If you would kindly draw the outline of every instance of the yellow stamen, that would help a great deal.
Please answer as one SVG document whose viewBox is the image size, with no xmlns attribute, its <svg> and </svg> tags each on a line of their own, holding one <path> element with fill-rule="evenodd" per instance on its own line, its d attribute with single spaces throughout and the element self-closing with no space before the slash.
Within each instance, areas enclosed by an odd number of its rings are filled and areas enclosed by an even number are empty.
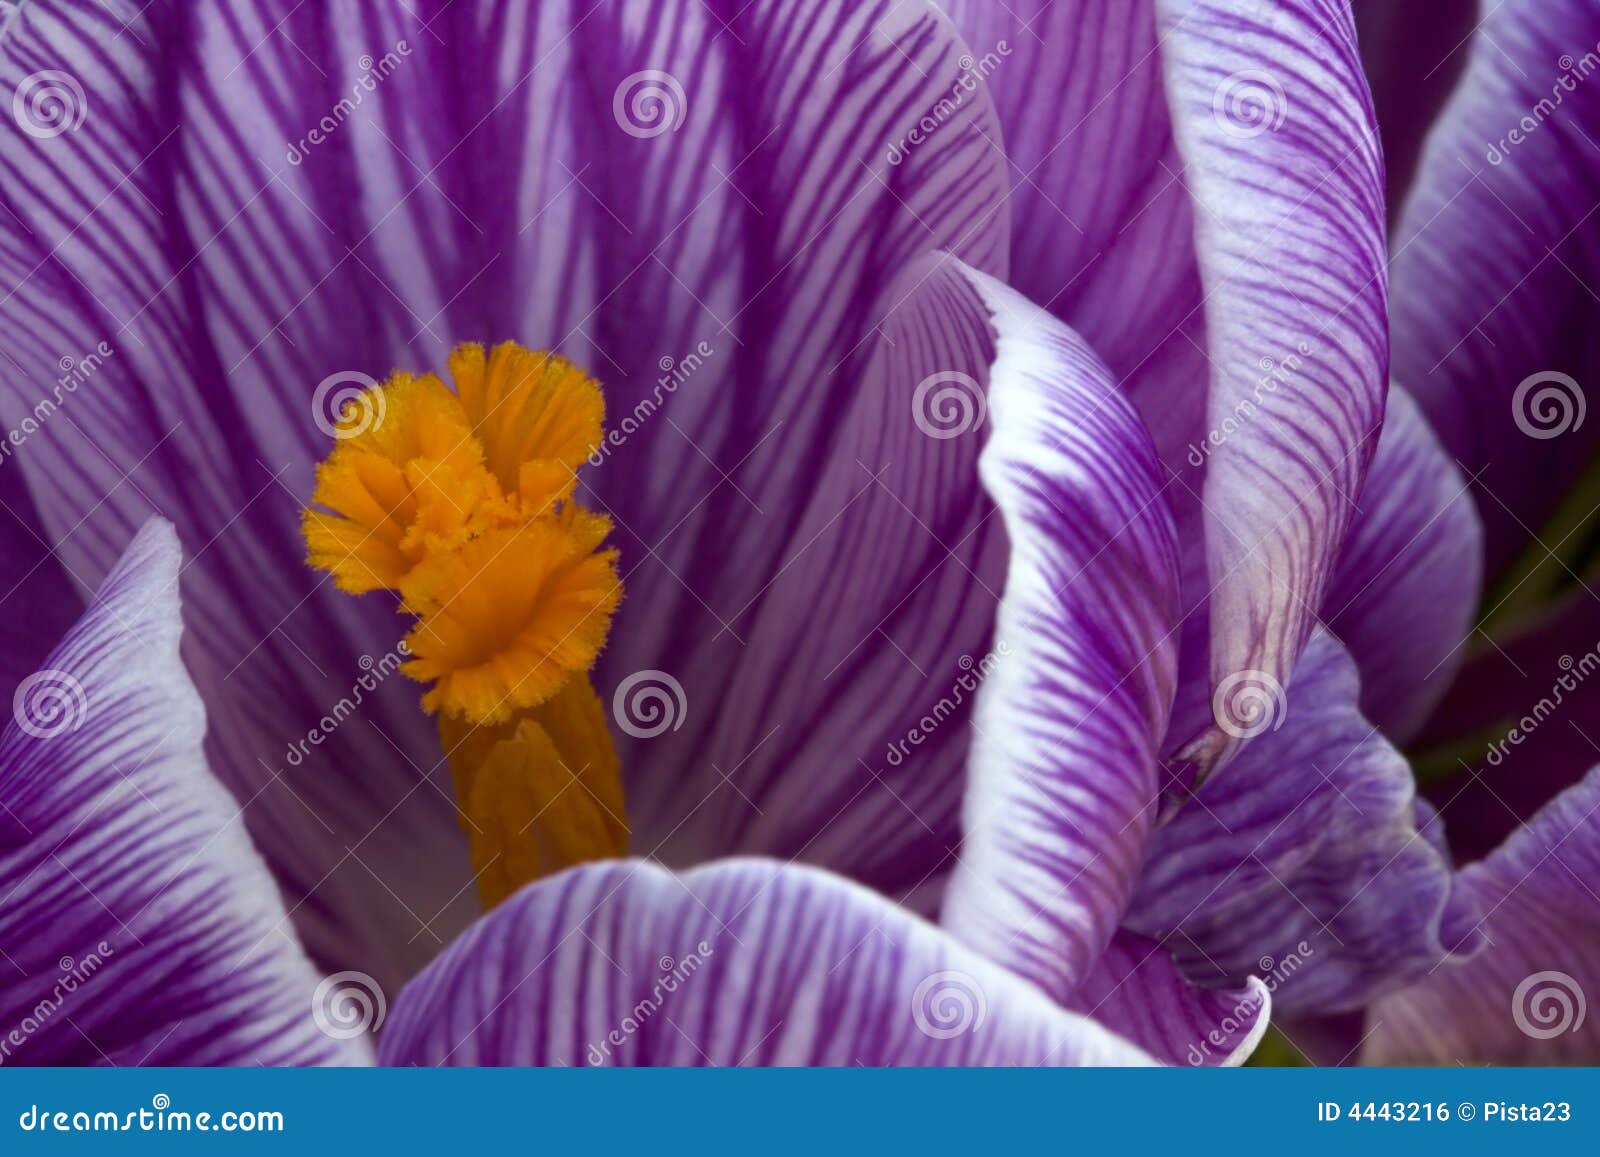
<svg viewBox="0 0 1600 1157">
<path fill-rule="evenodd" d="M 483 896 L 491 905 L 540 874 L 626 851 L 627 830 L 619 771 L 604 712 L 588 680 L 621 594 L 615 551 L 600 549 L 611 523 L 575 501 L 576 471 L 601 442 L 604 402 L 598 385 L 569 361 L 504 342 L 487 354 L 481 345 L 462 345 L 449 358 L 454 391 L 433 375 L 396 374 L 351 405 L 367 421 L 341 420 L 336 445 L 317 473 L 313 504 L 302 520 L 311 563 L 352 594 L 387 588 L 400 594 L 400 610 L 418 617 L 407 639 L 412 657 L 401 670 L 429 686 L 421 706 L 438 715 Z"/>
<path fill-rule="evenodd" d="M 599 386 L 574 364 L 551 353 L 529 351 L 513 343 L 502 343 L 486 354 L 481 344 L 460 345 L 450 357 L 450 371 L 468 418 L 483 445 L 488 466 L 508 493 L 518 494 L 525 509 L 536 512 L 572 493 L 578 469 L 600 444 L 605 404 Z"/>
<path fill-rule="evenodd" d="M 592 537 L 553 517 L 545 517 L 477 537 L 456 550 L 434 554 L 417 566 L 401 588 L 406 609 L 423 617 L 407 639 L 412 657 L 401 670 L 433 687 L 423 698 L 423 707 L 483 723 L 499 723 L 550 698 L 573 675 L 591 668 L 606 637 L 612 612 L 620 598 L 614 551 L 594 552 Z"/>
<path fill-rule="evenodd" d="M 354 593 L 399 586 L 412 567 L 430 554 L 453 548 L 512 515 L 495 477 L 488 471 L 460 400 L 436 378 L 399 374 L 377 389 L 383 400 L 360 399 L 350 404 L 351 411 L 383 417 L 340 441 L 318 471 L 312 501 L 330 511 L 307 510 L 303 526 L 312 565 L 332 573 L 339 588 Z"/>
<path fill-rule="evenodd" d="M 606 724 L 604 709 L 586 676 L 576 676 L 550 700 L 511 723 L 475 727 L 441 716 L 440 733 L 449 757 L 481 896 L 492 906 L 524 884 L 577 863 L 626 854 L 628 832 L 618 762 Z"/>
</svg>

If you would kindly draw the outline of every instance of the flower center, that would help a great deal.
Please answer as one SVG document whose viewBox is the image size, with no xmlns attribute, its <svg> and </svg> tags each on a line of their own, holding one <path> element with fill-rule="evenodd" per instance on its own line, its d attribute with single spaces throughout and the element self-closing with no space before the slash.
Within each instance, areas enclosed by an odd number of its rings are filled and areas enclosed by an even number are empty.
<svg viewBox="0 0 1600 1157">
<path fill-rule="evenodd" d="M 437 716 L 482 897 L 491 906 L 527 882 L 580 862 L 622 855 L 628 835 L 619 769 L 603 710 L 587 675 L 605 641 L 621 592 L 614 551 L 600 549 L 611 522 L 575 502 L 576 470 L 601 442 L 604 405 L 599 385 L 563 358 L 504 343 L 487 352 L 478 344 L 461 345 L 448 359 L 453 390 L 436 376 L 400 373 L 344 403 L 330 456 L 320 465 L 303 528 L 311 565 L 332 575 L 338 588 L 356 594 L 384 588 L 398 592 L 400 610 L 417 618 L 405 641 L 410 658 L 400 670 L 429 686 L 421 706 Z"/>
</svg>

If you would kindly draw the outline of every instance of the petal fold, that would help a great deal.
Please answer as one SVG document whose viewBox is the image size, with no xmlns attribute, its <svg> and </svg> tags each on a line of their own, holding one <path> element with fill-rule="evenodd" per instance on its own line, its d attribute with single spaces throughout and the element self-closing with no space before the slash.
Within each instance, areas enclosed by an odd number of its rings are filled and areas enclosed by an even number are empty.
<svg viewBox="0 0 1600 1157">
<path fill-rule="evenodd" d="M 1600 118 L 1600 89 L 1590 77 L 1600 45 L 1600 11 L 1584 0 L 1509 0 L 1484 6 L 1466 69 L 1429 136 L 1395 239 L 1393 274 L 1394 377 L 1414 394 L 1450 454 L 1470 477 L 1486 533 L 1486 573 L 1492 582 L 1531 541 L 1583 471 L 1600 439 L 1600 420 L 1586 419 L 1587 394 L 1600 378 L 1600 351 L 1589 337 L 1598 309 L 1591 286 L 1600 280 L 1600 220 L 1593 212 L 1593 191 L 1600 170 L 1592 129 Z"/>
<path fill-rule="evenodd" d="M 583 867 L 525 888 L 470 929 L 401 993 L 382 1039 L 379 1059 L 384 1064 L 521 1065 L 1046 1065 L 1149 1064 L 1148 1056 L 1091 1021 L 1054 1005 L 1036 989 L 963 947 L 935 927 L 853 884 L 819 870 L 756 860 L 729 860 L 677 875 L 649 862 L 629 861 Z"/>
<path fill-rule="evenodd" d="M 1167 942 L 1184 972 L 1195 984 L 1244 983 L 1254 975 L 1271 984 L 1275 1009 L 1292 1014 L 1348 1010 L 1418 978 L 1451 953 L 1466 954 L 1476 946 L 1477 906 L 1454 882 L 1450 863 L 1431 835 L 1418 830 L 1432 815 L 1418 810 L 1410 767 L 1355 706 L 1359 692 L 1355 667 L 1337 641 L 1320 631 L 1304 651 L 1282 708 L 1285 725 L 1253 739 L 1225 773 L 1205 783 L 1155 835 L 1127 926 Z"/>
<path fill-rule="evenodd" d="M 1592 1065 L 1600 1061 L 1600 1011 L 1588 1006 L 1600 992 L 1600 903 L 1593 885 L 1600 871 L 1600 769 L 1596 769 L 1552 801 L 1485 861 L 1462 869 L 1462 885 L 1483 908 L 1482 932 L 1489 945 L 1470 961 L 1443 964 L 1412 987 L 1381 1000 L 1371 1009 L 1364 1064 L 1458 1064 Z"/>
<path fill-rule="evenodd" d="M 1286 681 L 1310 632 L 1352 518 L 1382 422 L 1388 370 L 1384 196 L 1381 154 L 1348 6 L 1331 0 L 1299 0 L 1245 9 L 1208 0 L 1158 0 L 1166 81 L 1185 182 L 1193 201 L 1211 368 L 1205 433 L 1200 443 L 1211 609 L 1211 683 L 1218 688 L 1241 677 Z M 1191 751 L 1203 773 L 1244 742 L 1219 721 L 1198 737 Z"/>
<path fill-rule="evenodd" d="M 1011 552 L 997 619 L 994 670 L 979 690 L 963 815 L 962 856 L 943 909 L 943 922 L 962 939 L 1063 999 L 1078 986 L 1109 942 L 1133 889 L 1154 814 L 1157 787 L 1156 752 L 1168 723 L 1177 668 L 1178 568 L 1176 537 L 1150 436 L 1093 352 L 1067 327 L 1011 290 L 973 274 L 998 335 L 997 356 L 986 383 L 992 430 L 980 464 L 980 476 L 1004 519 Z"/>
<path fill-rule="evenodd" d="M 1196 1067 L 1238 1066 L 1250 1057 L 1268 1029 L 1273 999 L 1265 982 L 1251 975 L 1237 988 L 1198 988 L 1180 972 L 1168 950 L 1157 942 L 1127 931 L 1120 931 L 1067 1006 L 1081 1010 L 1166 1064 Z"/>
<path fill-rule="evenodd" d="M 1322 609 L 1322 622 L 1345 644 L 1361 673 L 1361 712 L 1396 743 L 1411 739 L 1437 704 L 1466 655 L 1466 642 L 1476 616 L 1482 581 L 1483 530 L 1464 475 L 1443 450 L 1425 418 L 1402 386 L 1390 387 L 1385 424 L 1352 527 Z"/>
<path fill-rule="evenodd" d="M 154 520 L 137 535 L 88 608 L 39 670 L 20 685 L 0 748 L 0 1022 L 9 1032 L 0 1041 L 7 1063 L 196 1065 L 354 1063 L 371 1056 L 362 1035 L 326 1030 L 328 1011 L 313 1008 L 319 982 L 292 932 L 272 879 L 244 833 L 240 807 L 210 775 L 201 750 L 206 714 L 177 654 L 180 630 L 177 586 L 182 553 L 171 525 Z"/>
</svg>

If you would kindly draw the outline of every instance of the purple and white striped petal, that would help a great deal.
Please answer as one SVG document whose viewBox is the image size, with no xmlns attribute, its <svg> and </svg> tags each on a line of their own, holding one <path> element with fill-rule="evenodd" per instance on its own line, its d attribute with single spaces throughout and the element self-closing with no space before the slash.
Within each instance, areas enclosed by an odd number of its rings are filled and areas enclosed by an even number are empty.
<svg viewBox="0 0 1600 1157">
<path fill-rule="evenodd" d="M 178 656 L 180 547 L 170 524 L 151 522 L 137 535 L 84 614 L 36 673 L 20 683 L 0 746 L 0 1053 L 8 1064 L 182 1065 L 359 1063 L 371 1055 L 364 1038 L 317 1014 L 312 1004 L 319 980 L 295 939 L 272 879 L 244 832 L 239 806 L 209 774 L 201 749 L 205 712 Z"/>
<path fill-rule="evenodd" d="M 1005 529 L 977 480 L 979 453 L 1002 421 L 985 394 L 995 347 L 986 307 L 960 262 L 942 255 L 906 268 L 861 386 L 835 412 L 839 445 L 807 478 L 812 495 L 793 536 L 792 555 L 729 632 L 708 627 L 680 653 L 663 634 L 674 624 L 637 618 L 634 638 L 616 638 L 612 651 L 662 665 L 683 689 L 672 722 L 628 744 L 634 772 L 628 786 L 635 849 L 684 867 L 729 853 L 773 855 L 819 863 L 933 913 L 956 854 L 976 691 L 1006 657 L 995 650 L 995 614 L 1008 565 Z M 659 671 L 637 683 L 634 694 L 673 689 Z M 628 723 L 628 697 L 616 698 L 619 723 Z"/>
<path fill-rule="evenodd" d="M 1108 944 L 1135 886 L 1158 795 L 1156 751 L 1167 726 L 1177 668 L 1178 562 L 1175 534 L 1150 436 L 1093 352 L 1068 327 L 1009 289 L 974 274 L 998 335 L 997 354 L 987 385 L 993 430 L 978 469 L 1005 522 L 1012 551 L 996 625 L 997 664 L 979 692 L 962 825 L 962 856 L 943 909 L 943 922 L 963 940 L 1064 1000 L 1077 988 Z"/>
<path fill-rule="evenodd" d="M 1067 1005 L 1081 1011 L 1167 1064 L 1200 1067 L 1237 1066 L 1249 1058 L 1268 1029 L 1272 1000 L 1268 987 L 1252 975 L 1238 989 L 1198 988 L 1177 968 L 1169 951 L 1158 942 L 1121 930 Z"/>
<path fill-rule="evenodd" d="M 1058 1007 L 1033 987 L 875 894 L 821 870 L 757 860 L 729 860 L 677 875 L 645 861 L 629 861 L 579 868 L 524 889 L 475 925 L 410 984 L 397 1000 L 380 1044 L 379 1062 L 391 1065 L 869 1065 L 1138 1065 L 1151 1063 L 1148 1055 L 1086 1018 Z"/>
<path fill-rule="evenodd" d="M 1462 885 L 1484 909 L 1482 929 L 1489 946 L 1466 963 L 1444 963 L 1417 984 L 1378 1002 L 1369 1012 L 1369 1034 L 1362 1061 L 1372 1064 L 1600 1064 L 1600 1017 L 1589 1005 L 1600 993 L 1600 823 L 1600 768 L 1547 805 L 1488 859 L 1461 871 Z"/>
<path fill-rule="evenodd" d="M 960 90 L 962 44 L 931 4 L 568 0 L 543 4 L 199 7 L 161 0 L 124 15 L 90 2 L 24 10 L 12 24 L 0 84 L 8 92 L 36 72 L 68 72 L 84 94 L 82 124 L 46 137 L 1 124 L 0 199 L 23 226 L 0 239 L 0 311 L 22 371 L 0 383 L 0 418 L 19 414 L 67 356 L 110 343 L 89 404 L 44 428 L 17 459 L 40 495 L 43 527 L 74 572 L 97 577 L 152 505 L 176 522 L 190 552 L 184 595 L 195 630 L 188 661 L 209 701 L 211 765 L 240 796 L 319 960 L 389 978 L 407 974 L 467 919 L 473 906 L 466 858 L 433 732 L 401 678 L 362 691 L 358 710 L 333 712 L 392 650 L 401 625 L 380 597 L 351 602 L 303 567 L 297 514 L 330 441 L 325 402 L 358 376 L 439 366 L 455 341 L 512 339 L 569 354 L 603 381 L 616 439 L 585 477 L 594 503 L 614 515 L 628 593 L 597 679 L 606 698 L 636 676 L 663 671 L 683 687 L 688 708 L 677 729 L 648 739 L 617 729 L 644 847 L 677 861 L 701 858 L 720 828 L 734 846 L 829 857 L 887 887 L 908 886 L 949 853 L 960 760 L 946 759 L 910 818 L 893 793 L 867 780 L 809 794 L 773 789 L 779 768 L 820 766 L 805 740 L 823 704 L 913 701 L 913 689 L 981 650 L 991 628 L 963 625 L 905 661 L 884 648 L 900 645 L 952 603 L 955 577 L 913 600 L 922 571 L 861 583 L 866 555 L 836 569 L 828 600 L 807 591 L 807 621 L 829 646 L 804 656 L 816 678 L 785 702 L 785 656 L 767 648 L 798 609 L 774 584 L 801 558 L 849 558 L 862 542 L 812 534 L 841 513 L 839 477 L 819 491 L 817 478 L 855 436 L 838 418 L 881 372 L 877 327 L 905 291 L 905 270 L 934 250 L 1003 273 L 1008 226 L 998 130 L 983 90 Z M 925 553 L 963 576 L 974 501 L 960 452 L 946 455 L 934 481 L 910 473 L 883 479 L 926 522 L 922 494 L 946 506 Z M 874 818 L 825 849 L 811 844 L 858 791 Z M 927 537 L 899 507 L 853 530 Z M 892 503 L 873 480 L 894 445 L 877 447 L 850 491 Z M 884 851 L 910 821 L 927 848 L 906 858 Z M 879 760 L 879 734 L 826 758 Z M 738 696 L 766 705 L 742 715 L 710 708 Z"/>
<path fill-rule="evenodd" d="M 1283 1013 L 1329 1012 L 1357 1007 L 1422 975 L 1450 953 L 1471 951 L 1478 911 L 1453 880 L 1450 863 L 1437 845 L 1419 832 L 1415 792 L 1409 765 L 1355 707 L 1359 689 L 1354 666 L 1340 644 L 1320 631 L 1304 651 L 1284 701 L 1273 709 L 1281 730 L 1262 730 L 1222 775 L 1207 782 L 1156 834 L 1127 923 L 1130 928 L 1166 940 L 1186 975 L 1197 984 L 1243 983 L 1254 974 L 1270 981 L 1275 1007 Z"/>
<path fill-rule="evenodd" d="M 1154 2 L 1111 0 L 947 0 L 944 5 L 970 46 L 970 55 L 994 97 L 1012 170 L 1012 236 L 1009 284 L 1065 321 L 1094 349 L 1138 409 L 1164 461 L 1175 470 L 1206 427 L 1205 313 L 1194 236 L 1195 209 L 1184 183 L 1163 81 Z M 1191 506 L 1193 497 L 1180 492 L 1174 497 Z"/>
<path fill-rule="evenodd" d="M 1324 624 L 1345 644 L 1361 673 L 1361 712 L 1397 743 L 1411 738 L 1437 703 L 1466 654 L 1465 644 L 1477 611 L 1482 575 L 1483 530 L 1464 475 L 1443 451 L 1424 416 L 1402 386 L 1390 386 L 1385 424 L 1354 522 L 1321 612 Z"/>
<path fill-rule="evenodd" d="M 1203 491 L 1211 597 L 1211 680 L 1214 687 L 1245 672 L 1286 681 L 1310 632 L 1354 510 L 1381 425 L 1388 368 L 1382 163 L 1349 9 L 1334 0 L 1293 0 L 1241 10 L 1212 0 L 1158 0 L 1162 52 L 1185 183 L 1193 199 L 1211 370 Z M 1202 773 L 1243 741 L 1218 721 L 1191 748 Z"/>
<path fill-rule="evenodd" d="M 1600 10 L 1586 0 L 1510 0 L 1485 7 L 1468 66 L 1430 137 L 1397 234 L 1393 265 L 1394 378 L 1413 393 L 1450 453 L 1470 476 L 1486 532 L 1487 574 L 1492 581 L 1537 532 L 1587 464 L 1600 436 L 1600 421 L 1585 421 L 1586 395 L 1600 379 L 1600 349 L 1588 336 L 1597 315 L 1591 286 L 1600 280 L 1600 218 L 1593 213 L 1597 160 L 1593 129 L 1600 116 L 1600 89 L 1591 78 L 1600 41 Z"/>
<path fill-rule="evenodd" d="M 1161 460 L 1177 483 L 1170 492 L 1186 554 L 1209 552 L 1209 565 L 1185 568 L 1185 610 L 1218 603 L 1211 622 L 1209 679 L 1260 671 L 1282 681 L 1309 631 L 1375 443 L 1383 401 L 1386 359 L 1381 165 L 1348 11 L 1335 3 L 1296 0 L 1232 13 L 1229 6 L 1183 2 L 1127 5 L 1100 0 L 955 0 L 949 7 L 994 95 L 1016 176 L 1011 284 L 1070 324 L 1103 358 L 1151 431 Z M 1208 765 L 1232 739 L 1206 717 L 1195 753 Z"/>
</svg>

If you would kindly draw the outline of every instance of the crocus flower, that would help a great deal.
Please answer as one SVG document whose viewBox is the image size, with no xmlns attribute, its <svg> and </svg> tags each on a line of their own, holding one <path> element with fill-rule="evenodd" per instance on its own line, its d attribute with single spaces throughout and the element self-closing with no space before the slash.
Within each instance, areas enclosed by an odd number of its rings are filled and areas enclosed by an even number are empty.
<svg viewBox="0 0 1600 1157">
<path fill-rule="evenodd" d="M 1465 470 L 1485 531 L 1487 588 L 1482 623 L 1460 677 L 1420 739 L 1439 753 L 1428 797 L 1440 810 L 1466 888 L 1481 907 L 1485 950 L 1467 961 L 1440 966 L 1420 984 L 1378 1002 L 1365 1017 L 1363 1058 L 1372 1063 L 1594 1063 L 1600 1059 L 1600 1028 L 1587 1005 L 1600 991 L 1600 902 L 1593 883 L 1600 863 L 1600 757 L 1593 729 L 1600 624 L 1594 592 L 1592 538 L 1595 425 L 1583 415 L 1598 365 L 1589 331 L 1596 274 L 1592 138 L 1600 117 L 1600 15 L 1591 4 L 1513 2 L 1473 13 L 1471 44 L 1456 55 L 1459 77 L 1418 155 L 1395 238 L 1393 328 L 1396 378 L 1409 384 L 1447 451 Z M 1435 58 L 1413 56 L 1404 72 L 1427 73 Z M 1398 72 L 1390 82 L 1398 100 L 1407 99 L 1406 82 Z"/>
<path fill-rule="evenodd" d="M 1482 890 L 1455 875 L 1398 751 L 1442 694 L 1478 595 L 1481 526 L 1458 467 L 1388 370 L 1382 169 L 1350 14 L 1334 2 L 1022 5 L 619 3 L 318 9 L 28 6 L 6 31 L 0 77 L 18 109 L 4 148 L 6 380 L 14 596 L 36 607 L 12 654 L 18 716 L 3 753 L 6 1012 L 49 1009 L 13 1052 L 28 1059 L 209 1062 L 369 1060 L 405 1063 L 1226 1063 L 1249 1054 L 1274 1007 L 1304 1016 L 1362 1009 L 1481 947 Z"/>
</svg>

